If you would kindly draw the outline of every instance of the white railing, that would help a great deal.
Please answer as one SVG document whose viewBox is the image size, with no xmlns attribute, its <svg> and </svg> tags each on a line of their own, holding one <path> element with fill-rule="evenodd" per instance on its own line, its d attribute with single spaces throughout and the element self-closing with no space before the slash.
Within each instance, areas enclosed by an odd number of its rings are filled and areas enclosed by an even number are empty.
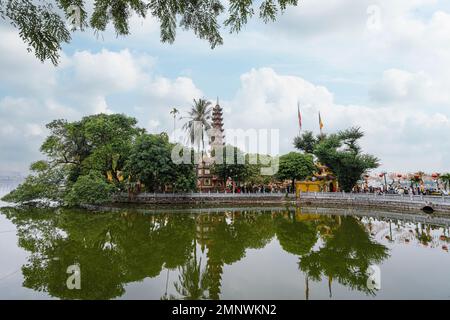
<svg viewBox="0 0 450 320">
<path fill-rule="evenodd" d="M 336 199 L 355 200 L 378 201 L 401 202 L 408 202 L 425 203 L 429 202 L 435 204 L 443 204 L 450 205 L 450 196 L 438 196 L 416 195 L 383 194 L 368 193 L 322 192 L 312 192 L 306 193 L 302 192 L 299 196 L 300 199 L 304 198 L 309 199 Z M 134 198 L 179 198 L 187 197 L 192 198 L 206 198 L 204 197 L 218 198 L 279 198 L 288 196 L 289 198 L 296 199 L 296 194 L 288 194 L 281 192 L 249 193 L 221 193 L 211 192 L 197 193 L 191 192 L 193 193 L 142 193 L 135 196 Z M 128 197 L 128 194 L 122 192 L 121 197 Z"/>
<path fill-rule="evenodd" d="M 141 193 L 135 196 L 137 198 L 181 198 L 185 197 L 196 198 L 203 198 L 207 197 L 216 198 L 234 198 L 239 197 L 254 198 L 267 197 L 271 197 L 278 198 L 287 196 L 285 193 L 274 193 L 276 192 L 271 193 L 267 192 L 268 193 L 217 193 L 213 192 L 209 193 L 170 193 Z M 123 193 L 120 195 L 127 197 L 129 194 Z M 295 198 L 295 194 L 288 195 Z"/>
<path fill-rule="evenodd" d="M 446 204 L 450 205 L 450 196 L 446 196 L 414 195 L 390 194 L 363 193 L 352 193 L 338 192 L 334 193 L 320 192 L 314 193 L 301 193 L 300 198 L 304 197 L 305 198 L 328 199 L 336 199 L 359 200 L 377 201 L 408 202 L 414 202 L 425 203 L 429 202 L 434 203 Z"/>
</svg>

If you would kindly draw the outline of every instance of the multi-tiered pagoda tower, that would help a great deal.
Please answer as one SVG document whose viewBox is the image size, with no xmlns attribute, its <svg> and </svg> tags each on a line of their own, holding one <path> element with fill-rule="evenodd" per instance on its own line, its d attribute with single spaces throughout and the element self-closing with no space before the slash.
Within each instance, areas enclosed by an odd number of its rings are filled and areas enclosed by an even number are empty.
<svg viewBox="0 0 450 320">
<path fill-rule="evenodd" d="M 217 99 L 217 103 L 215 107 L 213 108 L 212 117 L 212 124 L 213 134 L 210 138 L 211 155 L 214 156 L 213 151 L 219 147 L 223 147 L 225 144 L 224 139 L 225 141 L 225 138 L 223 126 L 223 111 L 219 103 L 219 99 Z"/>
<path fill-rule="evenodd" d="M 210 150 L 210 157 L 203 158 L 203 161 L 197 166 L 198 187 L 201 192 L 210 192 L 223 191 L 225 187 L 224 182 L 222 181 L 212 174 L 211 167 L 214 162 L 216 155 L 215 156 L 216 151 L 223 152 L 223 148 L 225 144 L 225 138 L 223 126 L 223 111 L 219 103 L 219 98 L 212 112 L 212 124 L 211 122 L 212 131 L 209 138 Z"/>
</svg>

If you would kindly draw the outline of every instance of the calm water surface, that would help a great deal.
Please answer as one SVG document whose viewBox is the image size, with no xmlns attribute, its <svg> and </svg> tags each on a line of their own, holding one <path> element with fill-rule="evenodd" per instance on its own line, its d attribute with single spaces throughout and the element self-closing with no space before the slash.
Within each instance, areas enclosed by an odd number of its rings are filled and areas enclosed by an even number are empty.
<svg viewBox="0 0 450 320">
<path fill-rule="evenodd" d="M 250 209 L 169 209 L 145 210 L 131 209 L 93 214 L 88 212 L 69 210 L 23 210 L 2 208 L 0 215 L 0 299 L 256 299 L 347 299 L 450 298 L 450 256 L 448 249 L 450 220 L 417 216 L 398 217 L 387 213 L 317 209 L 254 208 Z M 81 290 L 69 290 L 66 285 L 68 266 L 78 264 L 81 270 Z M 379 266 L 381 274 L 380 290 L 367 287 L 367 268 L 372 265 Z"/>
</svg>

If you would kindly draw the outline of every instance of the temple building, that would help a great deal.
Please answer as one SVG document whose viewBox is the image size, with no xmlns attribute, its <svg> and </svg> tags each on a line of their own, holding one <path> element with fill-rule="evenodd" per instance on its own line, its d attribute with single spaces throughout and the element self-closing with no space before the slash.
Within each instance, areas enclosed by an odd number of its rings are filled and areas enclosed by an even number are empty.
<svg viewBox="0 0 450 320">
<path fill-rule="evenodd" d="M 212 133 L 209 138 L 210 151 L 209 155 L 205 156 L 197 167 L 197 178 L 198 176 L 197 184 L 200 192 L 223 192 L 225 188 L 224 182 L 219 178 L 212 174 L 211 170 L 216 154 L 216 150 L 220 150 L 225 144 L 225 138 L 223 126 L 223 110 L 220 105 L 218 99 L 216 104 L 212 111 Z"/>
<path fill-rule="evenodd" d="M 307 181 L 300 181 L 296 182 L 296 192 L 297 196 L 302 192 L 335 192 L 339 191 L 338 183 L 336 178 L 333 174 L 329 169 L 329 168 L 319 163 L 317 165 L 319 172 L 314 174 L 311 180 Z"/>
</svg>

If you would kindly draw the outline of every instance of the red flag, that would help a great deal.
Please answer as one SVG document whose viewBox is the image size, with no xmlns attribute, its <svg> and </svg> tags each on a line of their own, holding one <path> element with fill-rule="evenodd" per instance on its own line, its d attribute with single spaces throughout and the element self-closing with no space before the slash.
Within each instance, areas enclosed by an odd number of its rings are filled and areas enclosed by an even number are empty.
<svg viewBox="0 0 450 320">
<path fill-rule="evenodd" d="M 302 119 L 300 111 L 299 102 L 298 105 L 298 118 L 300 131 L 302 128 Z"/>
</svg>

